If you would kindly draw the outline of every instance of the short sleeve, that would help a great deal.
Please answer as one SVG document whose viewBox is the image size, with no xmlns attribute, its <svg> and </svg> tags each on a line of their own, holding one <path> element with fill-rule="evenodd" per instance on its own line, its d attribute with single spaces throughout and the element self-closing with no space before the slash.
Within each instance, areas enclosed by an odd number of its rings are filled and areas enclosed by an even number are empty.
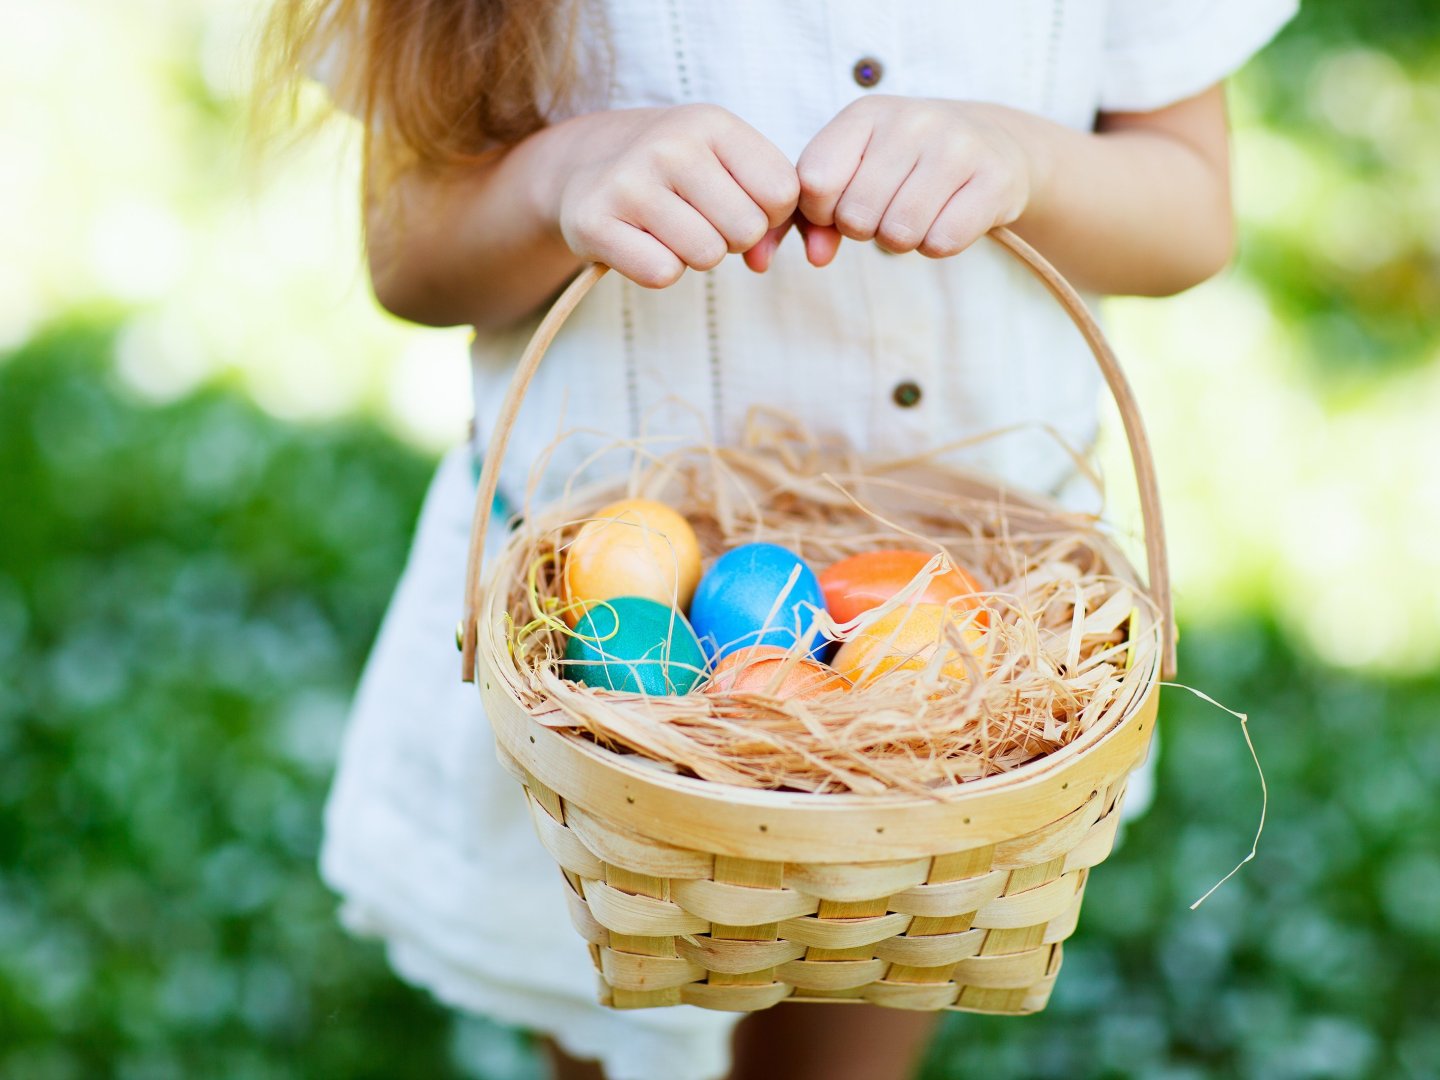
<svg viewBox="0 0 1440 1080">
<path fill-rule="evenodd" d="M 1106 30 L 1099 107 L 1101 111 L 1148 112 L 1191 97 L 1238 70 L 1290 20 L 1299 8 L 1298 0 L 1111 0 Z"/>
</svg>

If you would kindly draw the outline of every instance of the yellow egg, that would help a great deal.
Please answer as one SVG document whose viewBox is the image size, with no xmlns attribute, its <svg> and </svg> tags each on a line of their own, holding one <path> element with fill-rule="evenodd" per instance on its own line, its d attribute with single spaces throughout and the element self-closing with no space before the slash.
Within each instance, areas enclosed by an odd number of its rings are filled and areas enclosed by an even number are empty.
<svg viewBox="0 0 1440 1080">
<path fill-rule="evenodd" d="M 581 529 L 565 553 L 562 575 L 562 593 L 565 621 L 573 627 L 590 602 L 625 596 L 644 598 L 685 611 L 701 575 L 701 554 L 694 530 L 680 514 L 662 503 L 645 499 L 627 499 L 602 507 Z"/>
<path fill-rule="evenodd" d="M 917 604 L 897 608 L 878 619 L 841 646 L 831 663 L 833 667 L 854 682 L 857 688 L 868 685 L 894 671 L 920 671 L 929 667 L 937 650 L 944 647 L 946 655 L 941 671 L 944 676 L 962 680 L 968 678 L 967 660 L 952 643 L 956 631 L 977 658 L 984 633 L 975 626 L 973 611 L 936 604 Z"/>
</svg>

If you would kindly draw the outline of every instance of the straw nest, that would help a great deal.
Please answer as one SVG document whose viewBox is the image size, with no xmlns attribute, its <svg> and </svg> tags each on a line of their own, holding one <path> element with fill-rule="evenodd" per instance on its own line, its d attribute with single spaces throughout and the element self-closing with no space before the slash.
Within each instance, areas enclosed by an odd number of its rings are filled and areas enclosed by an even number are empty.
<svg viewBox="0 0 1440 1080">
<path fill-rule="evenodd" d="M 1107 725 L 1141 695 L 1160 646 L 1158 620 L 1134 573 L 1093 515 L 1072 512 L 941 460 L 943 454 L 880 462 L 797 433 L 770 429 L 751 436 L 742 447 L 690 447 L 661 453 L 632 443 L 636 465 L 622 481 L 567 491 L 543 511 L 525 516 L 498 562 L 493 587 L 503 588 L 512 685 L 536 721 L 670 770 L 733 786 L 815 792 L 943 792 L 962 782 L 1014 769 L 1059 749 L 1098 725 Z M 741 542 L 770 541 L 796 550 L 816 571 L 845 556 L 883 547 L 936 551 L 935 572 L 949 559 L 980 579 L 991 626 L 974 646 L 956 632 L 950 644 L 963 657 L 968 679 L 944 677 L 941 650 L 924 670 L 898 671 L 858 688 L 800 701 L 744 692 L 647 697 L 585 687 L 565 677 L 566 625 L 561 619 L 559 566 L 578 529 L 604 504 L 630 495 L 658 499 L 678 509 L 694 526 L 707 561 Z M 818 614 L 821 632 L 838 642 L 914 597 L 924 586 L 923 576 L 885 605 L 845 625 Z"/>
</svg>

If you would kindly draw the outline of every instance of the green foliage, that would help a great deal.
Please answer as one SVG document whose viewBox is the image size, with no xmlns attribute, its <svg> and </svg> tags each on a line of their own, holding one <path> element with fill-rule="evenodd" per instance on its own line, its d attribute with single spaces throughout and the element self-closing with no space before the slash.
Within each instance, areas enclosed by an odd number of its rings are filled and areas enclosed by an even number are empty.
<svg viewBox="0 0 1440 1080">
<path fill-rule="evenodd" d="M 1433 229 L 1435 177 L 1440 164 L 1434 133 L 1440 123 L 1440 12 L 1432 0 L 1313 0 L 1247 70 L 1240 83 L 1240 112 L 1254 114 L 1263 124 L 1269 146 L 1260 165 L 1266 195 L 1248 202 L 1242 185 L 1241 211 L 1260 203 L 1274 204 L 1251 221 L 1243 249 L 1242 271 L 1265 293 L 1285 323 L 1297 331 L 1323 388 L 1347 388 L 1433 360 L 1436 339 L 1435 312 L 1440 305 L 1440 247 Z M 1241 148 L 1239 166 L 1244 176 L 1246 148 Z"/>
<path fill-rule="evenodd" d="M 110 379 L 107 335 L 83 328 L 45 336 L 0 367 L 0 467 L 6 507 L 0 578 L 0 1075 L 23 1077 L 531 1077 L 536 1069 L 519 1035 L 473 1021 L 455 1027 L 440 1008 L 390 975 L 375 947 L 345 938 L 314 869 L 321 807 L 349 692 L 401 562 L 429 466 L 361 424 L 301 430 L 269 420 L 237 396 L 213 391 L 164 408 L 138 404 Z M 1315 667 L 1260 621 L 1189 631 L 1181 659 L 1186 681 L 1248 711 L 1273 797 L 1260 857 L 1195 914 L 1186 908 L 1244 852 L 1259 811 L 1258 785 L 1236 721 L 1178 691 L 1166 692 L 1160 800 L 1093 877 L 1051 1010 L 1029 1020 L 951 1017 L 933 1051 L 926 1077 L 1346 1077 L 1434 1075 L 1440 1068 L 1430 983 L 1440 961 L 1440 813 L 1432 794 L 1440 785 L 1440 681 L 1382 684 Z"/>
<path fill-rule="evenodd" d="M 160 410 L 135 403 L 109 381 L 106 335 L 78 329 L 40 339 L 0 368 L 0 475 L 5 507 L 0 559 L 0 1042 L 0 1075 L 9 1077 L 176 1076 L 432 1076 L 445 1071 L 448 1023 L 442 1011 L 389 978 L 377 951 L 348 940 L 334 923 L 333 904 L 314 874 L 322 796 L 351 686 L 404 555 L 427 464 L 362 425 L 310 430 L 280 426 L 232 394 L 211 392 Z"/>
</svg>

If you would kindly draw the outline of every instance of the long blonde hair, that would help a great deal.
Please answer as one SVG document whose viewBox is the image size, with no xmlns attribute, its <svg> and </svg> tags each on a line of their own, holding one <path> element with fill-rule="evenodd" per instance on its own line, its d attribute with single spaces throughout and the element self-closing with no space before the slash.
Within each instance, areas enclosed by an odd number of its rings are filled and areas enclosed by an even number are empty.
<svg viewBox="0 0 1440 1080">
<path fill-rule="evenodd" d="M 579 83 L 582 0 L 274 0 L 262 38 L 256 110 L 265 114 L 281 103 L 293 106 L 303 78 L 323 72 L 337 101 L 363 121 L 371 161 L 393 169 L 410 164 L 444 168 L 473 160 L 488 148 L 515 143 L 544 125 L 549 112 L 565 107 Z"/>
</svg>

